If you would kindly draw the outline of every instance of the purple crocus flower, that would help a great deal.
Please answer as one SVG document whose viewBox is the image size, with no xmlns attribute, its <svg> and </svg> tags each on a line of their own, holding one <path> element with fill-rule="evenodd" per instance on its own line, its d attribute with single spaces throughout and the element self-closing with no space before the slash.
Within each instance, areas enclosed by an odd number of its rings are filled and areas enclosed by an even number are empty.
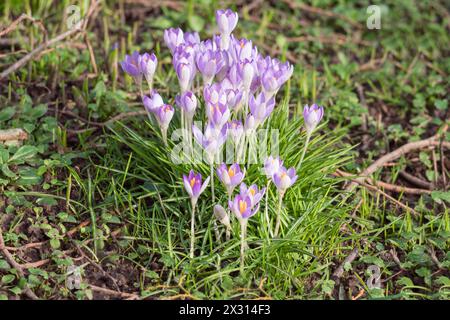
<svg viewBox="0 0 450 320">
<path fill-rule="evenodd" d="M 230 122 L 228 126 L 228 132 L 232 140 L 235 144 L 240 140 L 244 132 L 244 128 L 241 121 L 237 120 L 234 120 Z"/>
<path fill-rule="evenodd" d="M 235 187 L 241 183 L 244 177 L 245 173 L 241 171 L 240 165 L 236 163 L 232 164 L 228 169 L 225 163 L 222 163 L 217 169 L 217 174 L 220 180 L 224 185 L 230 197 L 231 197 L 232 194 Z"/>
<path fill-rule="evenodd" d="M 249 187 L 244 183 L 241 183 L 240 188 L 240 195 L 243 197 L 247 196 L 250 197 L 251 201 L 251 205 L 252 207 L 256 205 L 257 205 L 264 195 L 266 191 L 265 187 L 260 190 L 256 184 L 254 184 Z"/>
<path fill-rule="evenodd" d="M 293 66 L 288 63 L 282 64 L 277 60 L 273 58 L 272 65 L 267 68 L 261 76 L 261 83 L 264 91 L 267 97 L 271 97 L 276 94 L 279 89 L 291 76 L 293 72 Z"/>
<path fill-rule="evenodd" d="M 189 91 L 187 91 L 179 95 L 177 95 L 175 99 L 176 103 L 185 113 L 188 117 L 190 119 L 192 119 L 195 113 L 197 105 L 197 99 L 193 92 Z"/>
<path fill-rule="evenodd" d="M 179 82 L 181 92 L 184 93 L 184 92 L 189 90 L 191 85 L 192 80 L 195 74 L 195 70 L 193 68 L 191 64 L 185 63 L 179 63 L 176 67 L 176 71 Z"/>
<path fill-rule="evenodd" d="M 167 129 L 172 118 L 174 114 L 174 109 L 171 105 L 167 104 L 164 104 L 155 110 L 154 112 L 162 130 L 167 130 Z"/>
<path fill-rule="evenodd" d="M 227 101 L 227 96 L 225 92 L 219 83 L 214 83 L 211 85 L 206 85 L 203 92 L 204 96 L 205 102 L 211 105 L 222 105 L 222 106 L 226 105 Z"/>
<path fill-rule="evenodd" d="M 232 36 L 232 43 L 231 52 L 230 52 L 236 62 L 237 61 L 252 60 L 257 57 L 257 52 L 256 48 L 253 47 L 252 42 L 251 40 L 248 40 L 244 38 L 238 40 Z"/>
<path fill-rule="evenodd" d="M 202 192 L 206 189 L 210 179 L 208 176 L 202 185 L 202 177 L 200 173 L 196 173 L 192 170 L 191 169 L 188 176 L 184 175 L 183 176 L 183 181 L 185 189 L 194 205 L 197 201 Z"/>
<path fill-rule="evenodd" d="M 206 107 L 206 113 L 211 124 L 212 124 L 216 127 L 220 128 L 224 126 L 228 120 L 230 116 L 230 111 L 226 105 L 224 104 L 217 104 L 213 105 L 208 103 Z"/>
<path fill-rule="evenodd" d="M 125 72 L 136 79 L 137 80 L 141 80 L 142 78 L 142 74 L 140 64 L 141 60 L 141 56 L 138 51 L 134 51 L 129 57 L 129 55 L 125 55 L 125 59 L 122 61 L 120 63 L 123 70 Z"/>
<path fill-rule="evenodd" d="M 225 58 L 221 51 L 212 51 L 214 50 L 209 50 L 199 51 L 196 56 L 196 61 L 198 70 L 202 73 L 205 84 L 210 84 L 216 74 L 220 72 L 225 65 Z"/>
<path fill-rule="evenodd" d="M 153 81 L 153 79 L 156 69 L 158 61 L 157 58 L 154 53 L 151 54 L 145 53 L 141 56 L 140 63 L 140 69 L 142 73 L 145 77 L 150 86 Z"/>
<path fill-rule="evenodd" d="M 282 166 L 278 171 L 273 174 L 273 181 L 277 188 L 280 194 L 280 195 L 284 195 L 286 189 L 293 185 L 296 181 L 298 177 L 294 168 L 286 169 L 286 168 Z"/>
<path fill-rule="evenodd" d="M 318 106 L 317 104 L 313 104 L 312 106 L 305 105 L 304 108 L 303 114 L 305 126 L 308 134 L 311 134 L 321 120 L 323 116 L 324 110 L 322 106 Z"/>
<path fill-rule="evenodd" d="M 240 221 L 244 219 L 247 219 L 256 214 L 259 209 L 259 205 L 257 205 L 254 209 L 251 204 L 252 199 L 248 196 L 243 196 L 239 194 L 231 201 L 229 201 L 229 207 L 230 209 Z"/>
<path fill-rule="evenodd" d="M 265 94 L 261 92 L 256 98 L 252 95 L 250 95 L 249 102 L 249 106 L 251 113 L 255 118 L 257 124 L 261 124 L 269 117 L 273 110 L 275 105 L 275 101 L 273 97 L 269 99 L 266 99 Z"/>
<path fill-rule="evenodd" d="M 194 44 L 199 44 L 200 42 L 200 37 L 198 32 L 185 32 L 184 35 L 184 41 L 185 43 Z"/>
<path fill-rule="evenodd" d="M 237 64 L 238 68 L 237 69 L 239 73 L 242 80 L 242 85 L 247 92 L 249 90 L 252 83 L 255 72 L 253 64 L 253 60 L 244 59 L 244 60 Z"/>
<path fill-rule="evenodd" d="M 157 90 L 153 90 L 151 93 L 150 97 L 148 96 L 144 96 L 143 99 L 143 103 L 145 107 L 148 112 L 154 112 L 162 106 L 164 105 L 164 103 L 162 97 L 155 91 Z"/>
<path fill-rule="evenodd" d="M 212 124 L 208 123 L 203 134 L 200 129 L 194 125 L 192 126 L 192 130 L 194 138 L 199 145 L 201 145 L 207 154 L 209 163 L 212 163 L 216 154 L 220 151 L 220 149 L 226 140 L 228 127 L 226 124 L 222 128 L 218 128 Z"/>
<path fill-rule="evenodd" d="M 225 9 L 227 10 L 217 10 L 216 13 L 216 21 L 219 28 L 220 33 L 223 35 L 230 35 L 235 28 L 237 24 L 238 20 L 238 14 L 229 9 Z"/>
<path fill-rule="evenodd" d="M 264 171 L 268 179 L 270 179 L 272 178 L 274 174 L 278 172 L 282 166 L 283 162 L 279 157 L 274 158 L 273 156 L 270 156 L 265 160 L 264 165 Z"/>
<path fill-rule="evenodd" d="M 164 39 L 165 43 L 172 53 L 174 52 L 175 48 L 184 42 L 184 38 L 183 31 L 179 28 L 173 29 L 175 28 L 170 28 L 165 30 L 164 31 Z"/>
</svg>

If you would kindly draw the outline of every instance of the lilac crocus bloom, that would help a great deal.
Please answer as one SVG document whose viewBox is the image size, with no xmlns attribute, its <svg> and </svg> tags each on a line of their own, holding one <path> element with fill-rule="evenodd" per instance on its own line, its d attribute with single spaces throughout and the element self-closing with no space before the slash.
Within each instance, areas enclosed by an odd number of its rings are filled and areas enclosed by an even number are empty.
<svg viewBox="0 0 450 320">
<path fill-rule="evenodd" d="M 288 63 L 282 64 L 278 62 L 272 66 L 267 68 L 267 69 L 261 76 L 261 83 L 264 91 L 267 97 L 270 97 L 276 94 L 279 89 L 291 76 L 293 72 L 293 66 Z"/>
<path fill-rule="evenodd" d="M 240 221 L 247 219 L 256 214 L 259 208 L 259 205 L 253 208 L 251 198 L 248 196 L 243 196 L 239 194 L 231 201 L 229 201 L 229 207 L 230 209 L 235 215 L 238 219 Z"/>
<path fill-rule="evenodd" d="M 162 130 L 167 130 L 167 129 L 172 118 L 174 114 L 174 109 L 171 105 L 167 104 L 164 104 L 154 111 L 154 112 Z"/>
<path fill-rule="evenodd" d="M 249 187 L 244 183 L 241 183 L 240 188 L 240 195 L 244 197 L 245 196 L 246 196 L 250 197 L 251 201 L 251 205 L 252 207 L 256 205 L 257 205 L 264 195 L 266 191 L 265 187 L 260 190 L 256 184 L 254 184 Z"/>
<path fill-rule="evenodd" d="M 193 92 L 189 91 L 187 91 L 179 95 L 177 95 L 175 99 L 176 103 L 185 113 L 188 117 L 190 119 L 192 119 L 195 113 L 197 105 L 197 99 Z"/>
<path fill-rule="evenodd" d="M 203 134 L 200 129 L 194 125 L 192 126 L 192 130 L 194 138 L 199 145 L 201 145 L 207 154 L 209 163 L 212 163 L 216 154 L 220 151 L 220 149 L 226 140 L 228 127 L 226 124 L 222 128 L 218 128 L 209 122 L 205 129 Z"/>
<path fill-rule="evenodd" d="M 212 83 L 214 84 L 205 86 L 203 93 L 204 95 L 205 102 L 211 105 L 226 105 L 227 101 L 227 96 L 225 92 L 219 83 Z"/>
<path fill-rule="evenodd" d="M 284 195 L 286 189 L 293 185 L 296 181 L 298 177 L 294 168 L 286 169 L 285 167 L 281 167 L 277 172 L 273 174 L 273 181 L 277 188 L 280 194 L 280 195 Z"/>
<path fill-rule="evenodd" d="M 164 31 L 164 39 L 165 43 L 172 53 L 174 52 L 175 48 L 184 42 L 184 38 L 183 31 L 179 28 L 173 29 L 175 28 L 170 28 L 165 30 Z"/>
<path fill-rule="evenodd" d="M 125 72 L 134 78 L 139 82 L 142 78 L 142 74 L 140 64 L 141 60 L 141 56 L 138 51 L 134 51 L 129 57 L 129 55 L 125 55 L 125 59 L 122 61 L 120 63 L 123 70 Z"/>
<path fill-rule="evenodd" d="M 185 63 L 179 63 L 176 68 L 176 71 L 179 82 L 181 92 L 184 93 L 184 92 L 189 90 L 190 88 L 193 77 L 194 74 L 195 76 L 195 72 L 191 64 Z"/>
<path fill-rule="evenodd" d="M 239 40 L 233 37 L 232 38 L 232 44 L 233 42 L 231 53 L 236 61 L 252 60 L 257 57 L 257 53 L 256 49 L 252 45 L 252 41 L 244 38 L 240 39 Z"/>
<path fill-rule="evenodd" d="M 304 108 L 303 114 L 305 126 L 308 134 L 311 134 L 321 120 L 323 116 L 324 110 L 322 106 L 318 106 L 317 104 L 313 104 L 312 106 L 305 105 Z"/>
<path fill-rule="evenodd" d="M 200 173 L 196 173 L 192 170 L 191 169 L 188 176 L 184 175 L 183 176 L 183 181 L 185 189 L 194 205 L 197 201 L 202 192 L 206 189 L 210 179 L 208 176 L 202 185 L 202 177 Z"/>
<path fill-rule="evenodd" d="M 236 27 L 238 20 L 238 14 L 229 9 L 225 9 L 227 10 L 217 10 L 216 13 L 216 21 L 219 28 L 219 30 L 221 34 L 231 34 L 235 27 Z"/>
<path fill-rule="evenodd" d="M 213 105 L 208 103 L 206 107 L 206 113 L 211 124 L 212 124 L 216 127 L 220 128 L 225 125 L 228 120 L 230 116 L 230 111 L 226 105 L 224 104 L 217 104 Z"/>
<path fill-rule="evenodd" d="M 238 64 L 238 71 L 242 80 L 242 85 L 247 92 L 249 90 L 252 83 L 255 72 L 253 64 L 253 60 L 250 60 L 246 59 L 244 60 Z"/>
<path fill-rule="evenodd" d="M 261 92 L 256 98 L 252 95 L 250 95 L 249 102 L 249 106 L 251 113 L 255 118 L 257 124 L 261 124 L 269 117 L 273 110 L 275 105 L 275 101 L 273 97 L 269 99 L 266 99 L 264 93 Z"/>
<path fill-rule="evenodd" d="M 143 99 L 143 103 L 145 107 L 148 112 L 154 112 L 161 107 L 164 103 L 162 97 L 155 91 L 157 90 L 153 90 L 151 93 L 150 97 L 148 96 L 144 96 Z"/>
<path fill-rule="evenodd" d="M 244 177 L 245 173 L 241 171 L 241 170 L 240 166 L 236 163 L 232 165 L 228 168 L 227 167 L 225 163 L 222 163 L 217 169 L 217 174 L 220 180 L 224 185 L 230 197 L 231 197 L 232 194 L 235 187 L 241 183 Z"/>
<path fill-rule="evenodd" d="M 234 120 L 230 122 L 228 126 L 228 131 L 229 135 L 234 143 L 236 144 L 241 138 L 244 132 L 244 128 L 241 121 L 237 120 Z"/>
<path fill-rule="evenodd" d="M 283 161 L 278 157 L 269 156 L 265 161 L 264 164 L 264 172 L 269 180 L 270 179 L 271 179 L 275 173 L 277 173 L 280 169 L 282 167 Z"/>
<path fill-rule="evenodd" d="M 157 58 L 154 53 L 151 54 L 145 53 L 141 56 L 140 64 L 140 68 L 142 73 L 145 77 L 150 86 L 151 86 L 156 69 L 158 61 Z"/>
<path fill-rule="evenodd" d="M 225 59 L 221 51 L 204 50 L 206 51 L 201 51 L 197 53 L 196 60 L 197 67 L 200 72 L 203 75 L 204 83 L 209 85 L 212 81 L 215 75 L 220 72 L 225 65 Z"/>
<path fill-rule="evenodd" d="M 186 43 L 195 44 L 199 44 L 200 42 L 200 37 L 198 32 L 185 32 L 184 35 L 184 42 Z"/>
</svg>

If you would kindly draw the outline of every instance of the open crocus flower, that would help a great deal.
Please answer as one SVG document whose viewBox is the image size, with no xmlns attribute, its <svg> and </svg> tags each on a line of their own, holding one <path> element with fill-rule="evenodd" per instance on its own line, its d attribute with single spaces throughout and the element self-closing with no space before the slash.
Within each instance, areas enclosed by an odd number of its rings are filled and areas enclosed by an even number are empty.
<svg viewBox="0 0 450 320">
<path fill-rule="evenodd" d="M 246 196 L 250 197 L 252 207 L 256 205 L 257 205 L 264 195 L 266 190 L 266 188 L 262 188 L 260 191 L 256 184 L 254 184 L 249 187 L 244 183 L 241 183 L 240 188 L 240 194 L 242 197 Z"/>
<path fill-rule="evenodd" d="M 286 169 L 285 167 L 281 167 L 278 171 L 279 172 L 274 173 L 273 178 L 274 183 L 279 191 L 280 195 L 284 195 L 285 191 L 291 186 L 295 183 L 298 177 L 294 168 Z"/>
<path fill-rule="evenodd" d="M 123 70 L 125 72 L 137 80 L 142 79 L 142 74 L 140 64 L 141 60 L 141 56 L 138 51 L 134 51 L 129 57 L 129 55 L 125 55 L 125 59 L 122 61 L 120 63 Z"/>
<path fill-rule="evenodd" d="M 271 179 L 275 173 L 279 171 L 279 170 L 282 166 L 283 162 L 279 157 L 274 158 L 273 156 L 270 156 L 265 160 L 264 165 L 264 171 L 268 179 Z"/>
<path fill-rule="evenodd" d="M 191 199 L 192 203 L 195 205 L 199 197 L 203 192 L 206 188 L 209 182 L 210 178 L 208 176 L 202 185 L 202 177 L 200 173 L 196 173 L 192 170 L 191 169 L 188 176 L 184 175 L 183 176 L 183 181 L 185 189 Z"/>
<path fill-rule="evenodd" d="M 316 127 L 321 120 L 323 116 L 324 111 L 322 106 L 318 106 L 317 104 L 313 104 L 312 106 L 305 105 L 304 107 L 303 114 L 305 126 L 308 134 L 310 135 Z"/>
<path fill-rule="evenodd" d="M 213 105 L 211 104 L 207 104 L 206 109 L 206 113 L 211 124 L 212 124 L 216 127 L 220 128 L 224 126 L 228 120 L 230 116 L 230 111 L 226 105 L 224 104 L 217 104 Z"/>
<path fill-rule="evenodd" d="M 241 170 L 240 166 L 236 163 L 227 168 L 226 164 L 222 163 L 217 169 L 217 173 L 219 177 L 219 178 L 224 185 L 230 197 L 231 197 L 232 194 L 235 187 L 241 183 L 244 177 L 245 173 L 241 171 Z"/>
<path fill-rule="evenodd" d="M 220 150 L 220 149 L 226 140 L 227 136 L 228 127 L 226 123 L 222 128 L 217 128 L 209 122 L 208 123 L 203 134 L 200 129 L 194 125 L 192 126 L 192 130 L 194 138 L 199 145 L 201 145 L 207 154 L 209 163 L 213 163 L 214 157 Z"/>
<path fill-rule="evenodd" d="M 230 209 L 240 221 L 247 219 L 256 214 L 259 209 L 259 204 L 255 207 L 252 206 L 252 199 L 247 195 L 243 196 L 239 194 L 234 198 L 234 199 L 229 201 L 229 207 Z"/>
<path fill-rule="evenodd" d="M 228 132 L 231 138 L 231 139 L 235 144 L 238 143 L 242 136 L 244 132 L 244 128 L 241 121 L 238 120 L 234 120 L 230 122 L 228 126 Z"/>
<path fill-rule="evenodd" d="M 196 56 L 196 61 L 197 67 L 203 77 L 204 83 L 210 85 L 215 75 L 221 71 L 226 64 L 226 59 L 225 61 L 226 56 L 220 51 L 215 51 L 207 49 L 203 51 L 199 51 Z"/>
<path fill-rule="evenodd" d="M 273 97 L 269 99 L 265 99 L 264 93 L 261 92 L 256 98 L 252 95 L 250 95 L 249 102 L 249 107 L 252 114 L 255 118 L 255 120 L 258 125 L 261 124 L 269 117 L 273 110 L 275 105 L 275 101 Z"/>
<path fill-rule="evenodd" d="M 140 64 L 140 68 L 142 73 L 145 77 L 151 91 L 153 80 L 153 78 L 157 67 L 157 63 L 158 61 L 154 53 L 151 54 L 145 53 L 141 56 Z"/>
<path fill-rule="evenodd" d="M 184 42 L 184 38 L 183 31 L 179 28 L 173 29 L 175 28 L 170 28 L 165 30 L 164 31 L 164 41 L 165 43 L 172 53 L 174 52 L 175 48 Z"/>
</svg>

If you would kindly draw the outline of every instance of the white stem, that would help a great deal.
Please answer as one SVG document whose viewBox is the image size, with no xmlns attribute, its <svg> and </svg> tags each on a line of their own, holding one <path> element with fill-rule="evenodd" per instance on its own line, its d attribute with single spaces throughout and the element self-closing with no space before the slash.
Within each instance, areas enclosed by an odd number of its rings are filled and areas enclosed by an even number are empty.
<svg viewBox="0 0 450 320">
<path fill-rule="evenodd" d="M 245 250 L 246 246 L 247 248 L 246 241 L 246 235 L 247 223 L 247 219 L 242 218 L 240 221 L 241 227 L 241 232 L 240 236 L 241 240 L 240 257 L 240 272 L 242 275 L 244 270 Z"/>
<path fill-rule="evenodd" d="M 196 203 L 195 201 L 191 201 L 191 232 L 190 251 L 190 258 L 192 259 L 194 256 L 194 252 L 195 234 L 195 213 Z"/>
<path fill-rule="evenodd" d="M 280 192 L 279 195 L 279 200 L 277 213 L 277 217 L 275 229 L 274 234 L 275 237 L 279 235 L 278 234 L 281 222 L 281 215 L 282 201 L 284 194 L 284 192 Z"/>
<path fill-rule="evenodd" d="M 302 153 L 301 158 L 298 165 L 298 169 L 300 169 L 301 166 L 309 143 L 311 135 L 311 132 L 308 132 L 307 134 L 305 143 L 304 148 Z"/>
</svg>

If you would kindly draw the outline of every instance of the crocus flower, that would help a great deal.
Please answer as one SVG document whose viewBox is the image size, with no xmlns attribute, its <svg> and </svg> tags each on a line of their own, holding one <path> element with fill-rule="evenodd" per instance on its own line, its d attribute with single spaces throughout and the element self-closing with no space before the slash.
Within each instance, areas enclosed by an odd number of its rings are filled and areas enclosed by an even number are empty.
<svg viewBox="0 0 450 320">
<path fill-rule="evenodd" d="M 142 74 L 140 64 L 141 60 L 141 56 L 138 51 L 134 51 L 129 57 L 129 55 L 125 55 L 125 59 L 122 61 L 120 63 L 123 70 L 125 72 L 137 80 L 142 79 Z"/>
<path fill-rule="evenodd" d="M 217 174 L 220 180 L 224 185 L 230 197 L 231 197 L 232 194 L 235 187 L 241 183 L 244 177 L 245 173 L 241 171 L 241 170 L 240 166 L 236 163 L 227 168 L 226 164 L 222 163 L 217 169 Z"/>
<path fill-rule="evenodd" d="M 140 64 L 140 68 L 142 73 L 145 77 L 147 82 L 148 82 L 150 88 L 152 87 L 153 79 L 156 70 L 157 64 L 157 59 L 154 53 L 151 54 L 145 53 L 141 56 Z"/>
<path fill-rule="evenodd" d="M 210 84 L 216 74 L 220 72 L 226 63 L 225 58 L 221 51 L 205 50 L 197 53 L 196 57 L 196 61 L 197 67 L 200 72 L 203 76 L 204 82 L 206 84 Z"/>
<path fill-rule="evenodd" d="M 261 92 L 256 98 L 252 95 L 250 95 L 249 102 L 249 106 L 251 114 L 254 115 L 257 124 L 261 124 L 269 117 L 273 110 L 275 105 L 275 101 L 273 97 L 269 99 L 265 98 L 265 94 Z"/>
<path fill-rule="evenodd" d="M 194 138 L 199 145 L 201 145 L 207 154 L 210 164 L 214 162 L 214 157 L 220 150 L 220 149 L 226 140 L 228 127 L 229 126 L 225 125 L 221 128 L 217 128 L 209 122 L 208 123 L 203 134 L 200 129 L 194 125 L 192 126 L 192 130 Z"/>
<path fill-rule="evenodd" d="M 168 104 L 164 104 L 154 111 L 155 114 L 160 125 L 162 129 L 167 130 L 167 129 L 172 118 L 174 114 L 174 110 L 172 106 Z"/>
<path fill-rule="evenodd" d="M 175 48 L 184 42 L 184 38 L 183 31 L 179 28 L 173 29 L 175 28 L 169 28 L 164 31 L 164 39 L 165 43 L 172 53 L 174 52 Z"/>
<path fill-rule="evenodd" d="M 229 135 L 234 143 L 236 144 L 241 138 L 244 132 L 244 128 L 241 121 L 237 120 L 234 120 L 230 122 L 228 126 L 228 131 Z"/>
<path fill-rule="evenodd" d="M 219 104 L 223 106 L 226 105 L 227 101 L 227 97 L 226 93 L 223 89 L 219 83 L 214 83 L 210 85 L 206 85 L 203 92 L 204 96 L 205 102 L 211 105 L 217 105 Z"/>
<path fill-rule="evenodd" d="M 213 105 L 208 103 L 206 107 L 206 113 L 211 124 L 212 124 L 216 127 L 220 128 L 223 127 L 228 120 L 230 116 L 230 111 L 226 105 L 218 104 Z"/>
<path fill-rule="evenodd" d="M 190 120 L 191 119 L 192 119 L 195 113 L 197 105 L 197 99 L 193 92 L 190 91 L 186 91 L 180 95 L 177 95 L 175 100 L 177 105 L 183 110 Z"/>
<path fill-rule="evenodd" d="M 271 179 L 275 173 L 277 173 L 282 166 L 283 162 L 279 157 L 274 158 L 273 156 L 270 156 L 265 160 L 264 165 L 264 171 L 268 179 Z"/>
<path fill-rule="evenodd" d="M 193 76 L 194 71 L 193 70 L 192 66 L 186 63 L 179 63 L 176 69 L 176 72 L 178 77 L 180 88 L 182 93 L 188 90 L 189 90 Z"/>
<path fill-rule="evenodd" d="M 256 214 L 259 209 L 259 204 L 255 207 L 252 206 L 252 200 L 249 195 L 244 195 L 238 194 L 233 200 L 229 200 L 229 207 L 230 209 L 240 221 L 249 218 L 255 214 Z"/>
<path fill-rule="evenodd" d="M 251 205 L 252 207 L 256 205 L 257 205 L 264 195 L 266 191 L 265 187 L 260 190 L 256 184 L 254 184 L 249 187 L 244 183 L 241 183 L 240 188 L 240 195 L 243 197 L 248 196 L 251 200 Z"/>
<path fill-rule="evenodd" d="M 284 195 L 285 191 L 291 186 L 295 183 L 298 177 L 294 168 L 286 169 L 286 168 L 282 166 L 278 171 L 273 174 L 273 181 L 277 188 L 280 194 L 280 195 Z"/>
<path fill-rule="evenodd" d="M 293 66 L 289 64 L 289 62 L 282 64 L 278 62 L 273 62 L 272 60 L 272 65 L 267 68 L 261 76 L 261 82 L 263 90 L 267 97 L 271 97 L 276 94 L 279 89 L 291 76 L 293 72 Z"/>
<path fill-rule="evenodd" d="M 245 59 L 245 60 L 239 63 L 238 66 L 238 71 L 242 79 L 242 85 L 244 89 L 244 90 L 248 91 L 250 88 L 255 73 L 253 65 L 253 60 L 251 60 Z"/>
<path fill-rule="evenodd" d="M 194 44 L 199 44 L 200 42 L 200 37 L 198 32 L 185 32 L 184 35 L 184 41 L 185 43 Z"/>
<path fill-rule="evenodd" d="M 184 175 L 183 176 L 183 181 L 185 189 L 189 196 L 192 202 L 195 204 L 201 194 L 206 188 L 209 182 L 210 178 L 208 176 L 202 185 L 202 177 L 200 173 L 196 173 L 192 170 L 191 169 L 188 176 Z"/>
<path fill-rule="evenodd" d="M 324 111 L 322 106 L 318 106 L 317 104 L 313 104 L 312 106 L 305 105 L 304 108 L 303 114 L 305 126 L 308 134 L 310 135 L 312 132 L 316 127 L 321 120 L 323 116 Z"/>
<path fill-rule="evenodd" d="M 144 96 L 143 99 L 143 103 L 145 107 L 148 112 L 154 112 L 160 108 L 164 103 L 162 97 L 155 91 L 157 90 L 153 90 L 151 93 L 150 97 L 148 96 Z"/>
<path fill-rule="evenodd" d="M 214 214 L 214 215 L 219 221 L 220 222 L 229 229 L 231 228 L 231 226 L 229 216 L 225 210 L 221 205 L 215 205 L 213 210 Z"/>
<path fill-rule="evenodd" d="M 230 37 L 232 32 L 236 26 L 238 21 L 238 14 L 229 9 L 224 10 L 216 10 L 216 21 L 220 31 L 221 35 L 221 43 L 222 49 L 227 50 L 229 45 Z"/>
</svg>

